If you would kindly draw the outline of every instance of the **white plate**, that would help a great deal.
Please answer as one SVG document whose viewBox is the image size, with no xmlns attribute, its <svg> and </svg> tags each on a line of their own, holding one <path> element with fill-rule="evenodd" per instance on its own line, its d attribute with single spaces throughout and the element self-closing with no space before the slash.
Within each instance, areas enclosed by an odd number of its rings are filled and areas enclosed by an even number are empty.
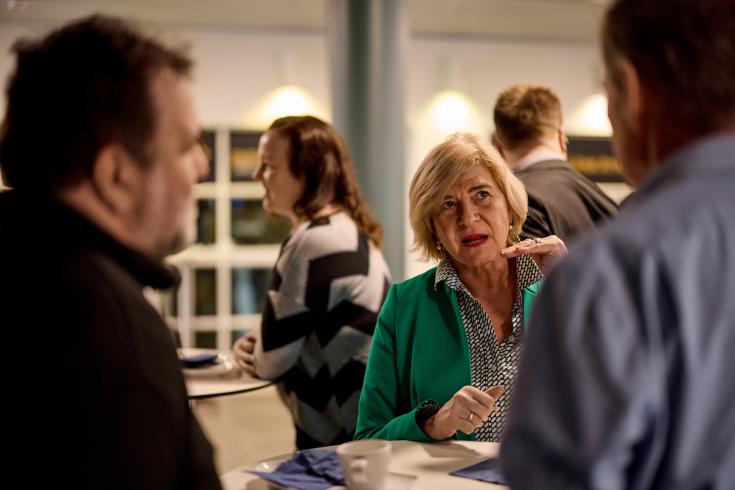
<svg viewBox="0 0 735 490">
<path fill-rule="evenodd" d="M 390 472 L 385 490 L 406 490 L 410 488 L 416 480 L 417 476 Z M 245 470 L 246 471 L 253 471 L 269 473 L 275 470 L 279 464 L 291 458 L 292 454 L 285 454 L 266 459 Z M 290 490 L 290 487 L 285 487 L 265 480 L 269 488 L 279 490 Z M 328 490 L 349 490 L 344 486 L 333 486 Z"/>
<path fill-rule="evenodd" d="M 199 354 L 210 354 L 218 356 L 215 363 L 200 367 L 194 368 L 182 368 L 183 373 L 188 377 L 220 377 L 228 374 L 236 367 L 226 354 L 214 350 L 196 349 L 188 349 L 179 352 L 180 358 L 187 357 Z"/>
</svg>

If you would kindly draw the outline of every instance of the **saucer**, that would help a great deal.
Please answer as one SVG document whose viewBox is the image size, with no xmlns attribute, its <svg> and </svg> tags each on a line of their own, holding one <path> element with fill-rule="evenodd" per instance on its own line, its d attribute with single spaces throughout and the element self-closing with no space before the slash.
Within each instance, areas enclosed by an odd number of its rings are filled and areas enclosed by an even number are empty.
<svg viewBox="0 0 735 490">
<path fill-rule="evenodd" d="M 181 368 L 186 377 L 221 377 L 230 373 L 236 367 L 226 354 L 217 351 L 213 349 L 182 349 L 179 353 L 179 357 L 183 358 L 195 356 L 210 355 L 214 356 L 214 359 L 205 364 L 195 367 Z"/>
</svg>

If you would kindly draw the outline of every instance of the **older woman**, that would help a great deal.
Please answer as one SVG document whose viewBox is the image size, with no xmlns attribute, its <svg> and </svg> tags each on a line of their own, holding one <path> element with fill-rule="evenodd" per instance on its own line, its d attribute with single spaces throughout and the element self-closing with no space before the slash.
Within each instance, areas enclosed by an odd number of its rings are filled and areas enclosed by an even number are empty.
<svg viewBox="0 0 735 490">
<path fill-rule="evenodd" d="M 522 184 L 511 172 L 494 149 L 472 134 L 455 134 L 430 152 L 419 168 L 410 186 L 410 219 L 415 238 L 415 246 L 429 258 L 439 260 L 438 266 L 418 276 L 392 287 L 379 316 L 360 402 L 356 438 L 439 440 L 453 438 L 499 441 L 515 375 L 523 334 L 524 317 L 543 275 L 531 253 L 535 255 L 540 265 L 567 250 L 557 237 L 525 241 L 512 246 L 521 230 L 527 212 L 527 198 Z"/>
<path fill-rule="evenodd" d="M 237 363 L 245 372 L 266 379 L 278 380 L 279 391 L 292 414 L 296 428 L 296 444 L 299 449 L 340 443 L 352 439 L 356 422 L 358 400 L 377 314 L 390 284 L 388 268 L 380 250 L 382 232 L 361 195 L 346 147 L 335 129 L 329 124 L 310 116 L 295 116 L 277 119 L 261 138 L 258 149 L 260 164 L 252 176 L 266 187 L 263 205 L 266 211 L 287 217 L 292 222 L 292 231 L 282 248 L 273 272 L 273 278 L 263 313 L 260 333 L 244 336 L 235 343 L 234 350 Z"/>
</svg>

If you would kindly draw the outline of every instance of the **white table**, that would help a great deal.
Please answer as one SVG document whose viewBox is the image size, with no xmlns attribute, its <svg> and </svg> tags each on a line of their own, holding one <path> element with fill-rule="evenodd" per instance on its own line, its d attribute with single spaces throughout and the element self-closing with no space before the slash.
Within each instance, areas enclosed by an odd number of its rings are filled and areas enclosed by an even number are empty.
<svg viewBox="0 0 735 490">
<path fill-rule="evenodd" d="M 390 472 L 417 477 L 410 486 L 410 490 L 482 490 L 507 489 L 507 487 L 448 475 L 450 472 L 464 468 L 497 455 L 500 445 L 496 443 L 461 441 L 430 443 L 421 443 L 409 441 L 392 441 L 392 456 Z M 224 490 L 264 490 L 272 488 L 263 480 L 243 470 L 253 466 L 244 466 L 220 475 Z"/>
<path fill-rule="evenodd" d="M 251 377 L 235 367 L 231 371 L 226 374 L 220 375 L 199 375 L 195 376 L 184 374 L 189 400 L 195 400 L 204 399 L 247 392 L 255 390 L 271 385 L 271 381 L 263 380 Z M 218 351 L 211 349 L 201 349 L 185 348 L 180 350 L 183 355 L 188 356 L 200 354 L 216 354 Z M 231 352 L 223 352 L 230 362 L 233 358 Z"/>
</svg>

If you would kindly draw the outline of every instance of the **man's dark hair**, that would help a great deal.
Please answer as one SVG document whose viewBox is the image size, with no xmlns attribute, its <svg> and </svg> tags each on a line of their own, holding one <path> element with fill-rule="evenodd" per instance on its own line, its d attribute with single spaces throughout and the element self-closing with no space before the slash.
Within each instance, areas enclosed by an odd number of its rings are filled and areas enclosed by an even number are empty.
<svg viewBox="0 0 735 490">
<path fill-rule="evenodd" d="M 372 240 L 375 245 L 382 246 L 382 227 L 373 217 L 368 205 L 362 196 L 346 145 L 336 130 L 329 124 L 312 116 L 289 116 L 275 120 L 268 129 L 277 133 L 289 142 L 289 169 L 295 177 L 305 179 L 305 188 L 303 194 L 294 205 L 294 212 L 299 216 L 311 219 L 327 204 L 336 204 L 342 207 L 354 220 L 359 230 Z"/>
<path fill-rule="evenodd" d="M 162 70 L 170 70 L 179 75 L 188 76 L 193 63 L 183 50 L 168 48 L 120 19 L 102 16 L 91 16 L 60 28 L 39 40 L 22 40 L 15 43 L 13 50 L 17 57 L 17 66 L 7 85 L 7 109 L 0 133 L 0 163 L 6 184 L 17 189 L 46 193 L 78 183 L 90 175 L 93 163 L 100 149 L 109 143 L 119 143 L 142 165 L 147 165 L 150 157 L 149 145 L 155 129 L 157 118 L 150 91 L 150 80 Z"/>
<path fill-rule="evenodd" d="M 562 123 L 561 106 L 558 96 L 547 86 L 539 84 L 519 84 L 511 87 L 502 92 L 497 98 L 494 111 L 495 137 L 507 148 L 514 149 L 529 143 L 538 141 L 551 131 L 555 131 L 560 128 Z"/>
<path fill-rule="evenodd" d="M 611 83 L 620 87 L 621 82 L 616 62 L 620 56 L 629 60 L 636 69 L 642 83 L 656 97 L 662 121 L 681 131 L 696 135 L 704 134 L 732 125 L 735 121 L 735 5 L 732 0 L 620 0 L 612 3 L 605 20 L 602 35 L 603 52 Z"/>
</svg>

